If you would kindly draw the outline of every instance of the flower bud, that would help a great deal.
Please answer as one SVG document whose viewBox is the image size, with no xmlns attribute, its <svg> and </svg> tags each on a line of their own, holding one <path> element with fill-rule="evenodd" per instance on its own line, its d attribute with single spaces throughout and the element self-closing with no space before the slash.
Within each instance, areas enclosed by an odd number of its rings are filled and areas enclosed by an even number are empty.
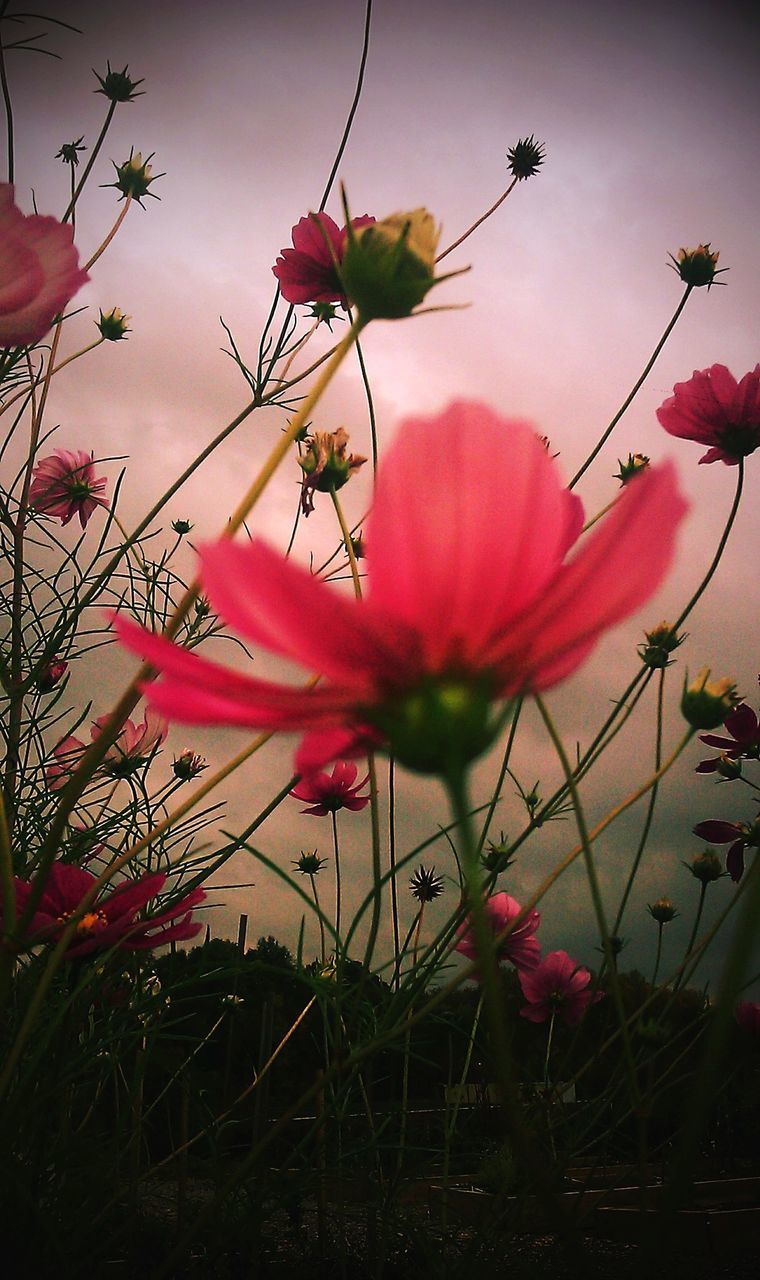
<svg viewBox="0 0 760 1280">
<path fill-rule="evenodd" d="M 735 758 L 724 752 L 719 756 L 715 762 L 714 772 L 718 773 L 721 778 L 731 781 L 739 779 L 742 775 L 742 769 L 741 760 Z"/>
<path fill-rule="evenodd" d="M 638 653 L 643 663 L 653 669 L 662 669 L 670 665 L 669 655 L 684 642 L 685 635 L 679 636 L 667 621 L 663 621 L 649 632 L 645 632 L 646 644 L 639 646 Z"/>
<path fill-rule="evenodd" d="M 669 255 L 671 261 L 670 265 L 679 275 L 684 282 L 693 287 L 711 286 L 717 274 L 721 273 L 716 269 L 720 251 L 711 252 L 710 243 L 698 245 L 695 249 L 679 249 L 677 256 Z"/>
<path fill-rule="evenodd" d="M 194 610 L 197 618 L 201 619 L 207 617 L 211 610 L 210 602 L 206 596 L 198 596 L 194 603 Z"/>
<path fill-rule="evenodd" d="M 84 144 L 84 134 L 70 143 L 63 144 L 55 157 L 61 159 L 64 164 L 68 164 L 76 168 L 79 163 L 78 153 L 88 148 Z"/>
<path fill-rule="evenodd" d="M 704 884 L 715 881 L 723 875 L 722 860 L 712 848 L 706 847 L 702 854 L 696 855 L 691 862 L 683 864 L 697 880 Z"/>
<path fill-rule="evenodd" d="M 192 780 L 208 767 L 206 760 L 200 755 L 193 752 L 191 748 L 185 748 L 178 756 L 174 757 L 172 766 L 175 778 L 183 782 Z"/>
<path fill-rule="evenodd" d="M 684 717 L 691 726 L 697 729 L 712 729 L 721 725 L 736 703 L 740 700 L 737 695 L 735 683 L 727 677 L 709 682 L 710 669 L 704 666 L 691 684 L 687 683 L 688 675 L 685 680 L 681 703 L 681 710 Z"/>
<path fill-rule="evenodd" d="M 127 316 L 118 308 L 114 308 L 107 313 L 100 311 L 100 318 L 96 323 L 102 337 L 109 341 L 118 341 L 124 338 L 126 333 L 131 331 L 128 327 L 128 322 L 131 317 Z"/>
<path fill-rule="evenodd" d="M 510 841 L 502 830 L 497 841 L 488 841 L 485 852 L 480 856 L 484 866 L 489 872 L 501 873 L 513 864 L 514 859 L 509 857 Z"/>
<path fill-rule="evenodd" d="M 336 491 L 345 485 L 353 472 L 361 467 L 368 459 L 357 455 L 347 455 L 348 434 L 343 427 L 332 433 L 316 431 L 307 440 L 307 449 L 297 460 L 304 474 L 302 490 L 302 508 L 305 516 L 313 510 L 313 491 L 326 492 Z"/>
<path fill-rule="evenodd" d="M 181 537 L 190 532 L 194 526 L 190 521 L 183 519 L 175 519 L 172 523 L 171 527 L 176 534 Z"/>
<path fill-rule="evenodd" d="M 535 175 L 544 161 L 545 155 L 545 145 L 535 141 L 533 134 L 519 141 L 507 152 L 508 169 L 519 182 Z"/>
<path fill-rule="evenodd" d="M 650 465 L 650 459 L 645 455 L 639 453 L 633 454 L 629 453 L 626 463 L 618 459 L 619 467 L 619 472 L 615 474 L 614 478 L 618 479 L 623 487 L 635 476 L 639 474 Z"/>
<path fill-rule="evenodd" d="M 53 659 L 46 664 L 42 669 L 35 680 L 35 686 L 40 693 L 48 693 L 52 691 L 64 676 L 68 669 L 68 663 L 63 660 L 57 660 Z"/>
<path fill-rule="evenodd" d="M 113 71 L 110 66 L 110 62 L 107 62 L 107 71 L 105 76 L 100 76 L 97 72 L 93 72 L 98 80 L 101 87 L 93 92 L 103 94 L 113 103 L 123 103 L 133 101 L 136 96 L 143 96 L 144 91 L 136 92 L 138 85 L 144 82 L 144 78 L 134 82 L 128 74 L 128 65 L 121 71 Z"/>
<path fill-rule="evenodd" d="M 301 851 L 299 858 L 292 863 L 301 874 L 312 876 L 318 874 L 326 864 L 326 859 L 320 858 L 316 849 L 311 852 L 305 851 Z"/>
<path fill-rule="evenodd" d="M 654 904 L 648 905 L 648 910 L 652 917 L 660 924 L 668 923 L 678 916 L 678 912 L 669 898 L 665 897 L 660 897 Z"/>
<path fill-rule="evenodd" d="M 128 159 L 120 165 L 113 162 L 117 177 L 115 183 L 105 185 L 112 185 L 119 190 L 122 197 L 132 197 L 142 205 L 142 197 L 148 194 L 156 198 L 153 192 L 149 192 L 148 187 L 157 179 L 165 174 L 154 175 L 150 163 L 153 153 L 143 162 L 141 153 L 131 151 Z"/>
<path fill-rule="evenodd" d="M 362 320 L 402 318 L 409 315 L 419 305 L 436 282 L 434 274 L 435 259 L 440 233 L 431 214 L 422 207 L 407 213 L 396 213 L 381 221 L 355 229 L 347 222 L 347 241 L 340 272 L 347 295 L 358 310 Z"/>
<path fill-rule="evenodd" d="M 433 901 L 444 892 L 444 884 L 443 879 L 435 875 L 435 867 L 427 868 L 421 863 L 420 866 L 412 875 L 409 882 L 412 894 L 421 905 Z"/>
</svg>

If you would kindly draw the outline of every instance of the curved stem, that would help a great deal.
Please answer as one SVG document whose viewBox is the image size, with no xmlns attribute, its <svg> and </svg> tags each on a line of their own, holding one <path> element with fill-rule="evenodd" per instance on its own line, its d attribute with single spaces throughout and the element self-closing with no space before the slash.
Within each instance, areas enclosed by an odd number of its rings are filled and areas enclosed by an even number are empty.
<svg viewBox="0 0 760 1280">
<path fill-rule="evenodd" d="M 702 881 L 700 888 L 700 896 L 694 922 L 688 944 L 682 961 L 681 972 L 675 982 L 674 987 L 674 991 L 678 990 L 682 982 L 683 976 L 685 972 L 685 967 L 693 951 L 702 917 L 706 896 L 709 881 Z"/>
<path fill-rule="evenodd" d="M 91 172 L 106 136 L 114 115 L 117 103 L 111 99 L 101 131 L 91 153 L 88 161 L 84 168 L 81 178 L 75 189 L 68 206 L 61 218 L 61 222 L 66 222 L 72 214 L 84 186 Z"/>
<path fill-rule="evenodd" d="M 683 310 L 693 287 L 688 284 L 673 315 L 642 373 L 624 402 L 585 461 L 576 473 L 568 487 L 573 489 L 593 461 L 632 402 L 654 365 L 656 360 Z"/>
<path fill-rule="evenodd" d="M 344 130 L 319 206 L 320 213 L 324 208 L 328 198 L 347 144 L 349 135 L 358 106 L 361 95 L 368 56 L 373 0 L 367 0 L 365 14 L 362 49 L 356 87 Z"/>
<path fill-rule="evenodd" d="M 719 542 L 714 558 L 703 580 L 678 618 L 672 628 L 674 632 L 680 627 L 701 597 L 716 571 L 727 542 L 737 514 L 743 490 L 744 472 L 744 458 L 739 458 L 737 484 L 734 498 L 724 531 Z"/>
<path fill-rule="evenodd" d="M 484 847 L 496 807 L 500 799 L 503 786 L 509 767 L 509 762 L 519 719 L 523 704 L 523 698 L 516 700 L 508 737 L 497 782 L 483 824 L 477 846 L 477 851 L 480 856 Z"/>
<path fill-rule="evenodd" d="M 340 855 L 337 826 L 337 815 L 335 810 L 331 811 L 333 846 L 335 865 L 335 930 L 338 947 L 340 945 L 340 936 L 342 896 L 341 889 L 341 876 Z"/>
<path fill-rule="evenodd" d="M 519 180 L 515 177 L 508 187 L 489 209 L 482 215 L 459 237 L 437 256 L 435 260 L 436 264 L 441 261 L 460 245 L 487 219 L 499 208 L 509 195 Z"/>
<path fill-rule="evenodd" d="M 131 205 L 134 197 L 129 193 L 111 229 L 100 246 L 93 254 L 84 266 L 84 271 L 89 271 L 92 266 L 98 261 L 116 235 L 124 220 Z"/>
</svg>

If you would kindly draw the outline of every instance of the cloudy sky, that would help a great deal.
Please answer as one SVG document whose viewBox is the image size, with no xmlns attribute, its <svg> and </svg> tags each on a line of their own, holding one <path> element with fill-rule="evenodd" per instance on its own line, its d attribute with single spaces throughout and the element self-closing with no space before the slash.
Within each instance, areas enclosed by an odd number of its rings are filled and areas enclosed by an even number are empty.
<svg viewBox="0 0 760 1280">
<path fill-rule="evenodd" d="M 436 300 L 469 306 L 369 330 L 363 342 L 383 446 L 406 415 L 438 410 L 454 397 L 481 398 L 505 415 L 530 418 L 549 438 L 569 479 L 642 370 L 681 296 L 682 284 L 667 266 L 667 253 L 708 241 L 719 251 L 727 287 L 695 291 L 652 374 L 580 489 L 590 514 L 614 496 L 617 461 L 632 450 L 674 459 L 693 505 L 673 573 L 654 601 L 605 640 L 589 665 L 550 700 L 570 750 L 587 742 L 630 676 L 643 629 L 677 613 L 708 566 L 731 506 L 736 472 L 721 465 L 698 468 L 699 447 L 663 435 L 654 412 L 676 382 L 717 361 L 740 376 L 757 363 L 758 353 L 758 98 L 750 6 L 734 3 L 612 3 L 542 0 L 532 3 L 375 0 L 365 86 L 340 172 L 354 212 L 378 215 L 426 204 L 442 224 L 445 244 L 462 233 L 507 187 L 505 150 L 531 132 L 546 143 L 546 164 L 448 262 L 472 271 L 438 290 Z M 17 199 L 23 208 L 61 214 L 69 177 L 54 152 L 82 134 L 91 147 L 105 114 L 91 69 L 128 66 L 146 95 L 120 108 L 78 214 L 77 240 L 85 257 L 100 243 L 118 212 L 110 162 L 153 151 L 157 200 L 133 209 L 78 300 L 89 308 L 67 326 L 67 353 L 89 342 L 98 307 L 119 306 L 133 318 L 130 339 L 71 366 L 55 381 L 49 416 L 59 446 L 130 457 L 120 516 L 133 526 L 177 474 L 246 402 L 246 384 L 227 355 L 221 315 L 250 364 L 273 296 L 272 264 L 298 218 L 318 204 L 354 92 L 365 14 L 363 0 L 283 3 L 74 0 L 53 10 L 83 32 L 52 31 L 48 44 L 63 60 L 9 54 L 9 77 L 16 111 Z M 698 887 L 680 863 L 702 849 L 690 826 L 703 817 L 754 817 L 749 788 L 694 778 L 695 746 L 667 781 L 624 932 L 629 964 L 649 968 L 656 929 L 644 905 L 669 892 L 683 914 L 667 933 L 666 965 L 679 959 L 693 918 Z M 666 685 L 666 744 L 681 735 L 677 704 L 684 666 L 731 674 L 753 703 L 758 693 L 756 464 L 749 460 L 745 500 L 714 586 L 689 620 L 687 641 Z M 187 516 L 200 537 L 219 531 L 284 422 L 281 412 L 255 413 L 171 502 L 161 523 Z M 256 880 L 256 889 L 222 893 L 211 923 L 215 934 L 235 933 L 238 912 L 248 912 L 252 938 L 271 931 L 293 946 L 301 914 L 267 874 L 242 857 L 224 879 Z M 592 822 L 647 775 L 653 756 L 652 697 L 583 789 Z M 545 947 L 563 946 L 592 963 L 597 939 L 581 871 L 568 877 L 543 905 Z M 293 742 L 273 743 L 237 776 L 228 793 L 228 827 L 241 826 L 288 779 Z M 329 823 L 301 815 L 288 800 L 259 833 L 261 848 L 285 867 L 304 848 L 330 857 Z M 367 409 L 357 367 L 349 361 L 315 415 L 315 428 L 347 427 L 355 451 L 368 453 Z M 444 797 L 436 783 L 398 778 L 398 846 L 401 854 L 447 819 Z M 525 846 L 504 887 L 523 899 L 573 840 L 570 821 L 544 828 Z M 598 845 L 599 871 L 611 915 L 644 818 L 639 805 Z M 253 528 L 285 548 L 297 503 L 297 468 L 286 463 L 258 509 Z M 515 758 L 517 777 L 549 794 L 559 772 L 536 715 L 528 714 Z M 367 814 L 340 816 L 349 909 L 362 898 L 369 874 Z M 132 666 L 115 655 L 94 695 L 91 671 L 71 680 L 72 702 L 94 696 L 94 714 L 102 714 Z M 178 728 L 169 741 L 176 751 L 189 742 L 218 764 L 242 747 L 245 735 Z M 324 503 L 298 532 L 295 555 L 327 554 L 335 543 L 334 517 Z M 494 824 L 514 835 L 521 828 L 520 808 L 509 785 Z M 357 521 L 369 503 L 369 475 L 345 490 L 348 518 Z M 485 801 L 497 762 L 489 757 L 475 772 L 474 799 Z M 444 874 L 452 867 L 443 841 L 427 857 Z M 734 891 L 723 880 L 712 890 L 718 906 Z M 316 359 L 330 339 L 319 332 L 308 349 Z M 326 208 L 340 218 L 337 188 Z M 451 884 L 437 917 L 456 900 Z"/>
</svg>

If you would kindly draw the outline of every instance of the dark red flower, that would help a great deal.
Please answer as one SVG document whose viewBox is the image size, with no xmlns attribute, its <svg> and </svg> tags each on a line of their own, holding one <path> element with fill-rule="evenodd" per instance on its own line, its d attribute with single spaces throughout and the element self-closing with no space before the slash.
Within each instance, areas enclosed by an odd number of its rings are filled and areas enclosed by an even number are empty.
<svg viewBox="0 0 760 1280">
<path fill-rule="evenodd" d="M 700 734 L 700 741 L 719 750 L 721 755 L 701 762 L 696 768 L 696 772 L 705 773 L 720 771 L 722 758 L 727 757 L 731 760 L 748 759 L 758 759 L 760 755 L 760 723 L 757 716 L 747 704 L 741 704 L 731 711 L 723 723 L 725 728 L 731 736 L 728 738 L 712 734 Z"/>
<path fill-rule="evenodd" d="M 603 992 L 590 989 L 592 978 L 591 971 L 577 963 L 562 949 L 547 954 L 535 968 L 518 970 L 519 981 L 524 995 L 529 1003 L 520 1010 L 520 1015 L 528 1020 L 536 1023 L 549 1020 L 557 1012 L 569 1026 L 577 1026 L 589 1005 L 603 998 Z"/>
<path fill-rule="evenodd" d="M 675 436 L 696 441 L 710 446 L 699 463 L 710 463 L 719 460 L 728 465 L 734 465 L 760 447 L 760 363 L 738 382 L 725 365 L 715 364 L 709 368 L 695 372 L 690 380 L 674 385 L 674 393 L 657 411 L 657 418 L 666 431 Z"/>
<path fill-rule="evenodd" d="M 738 882 L 744 873 L 744 849 L 749 848 L 760 848 L 760 814 L 752 824 L 734 823 L 718 820 L 707 820 L 696 825 L 693 829 L 694 834 L 712 844 L 731 844 L 726 856 L 726 867 L 733 881 Z"/>
<path fill-rule="evenodd" d="M 335 765 L 331 775 L 323 771 L 310 774 L 304 777 L 290 793 L 296 799 L 306 802 L 308 807 L 300 812 L 318 816 L 325 816 L 342 808 L 358 811 L 364 808 L 369 802 L 369 795 L 360 796 L 358 793 L 368 780 L 368 774 L 360 782 L 356 782 L 358 769 L 353 763 L 339 760 Z"/>
<path fill-rule="evenodd" d="M 340 229 L 328 214 L 321 212 L 304 217 L 291 229 L 293 248 L 283 248 L 272 270 L 278 280 L 281 294 L 286 301 L 292 304 L 319 303 L 339 303 L 346 309 L 349 302 L 343 292 L 336 268 L 342 261 L 347 239 L 347 227 Z M 354 229 L 376 222 L 373 216 L 364 215 L 350 220 Z"/>
<path fill-rule="evenodd" d="M 150 900 L 157 896 L 164 887 L 167 877 L 164 873 L 154 873 L 123 882 L 113 889 L 109 887 L 100 892 L 78 923 L 67 952 L 68 957 L 80 956 L 117 947 L 129 950 L 148 950 L 171 941 L 185 940 L 196 936 L 203 927 L 191 921 L 191 912 L 205 897 L 204 889 L 197 888 L 165 910 L 151 917 L 137 919 L 138 915 Z M 57 942 L 69 920 L 98 878 L 92 873 L 72 864 L 54 863 L 38 906 L 30 921 L 24 941 L 26 946 Z M 31 891 L 31 883 L 15 878 L 15 886 L 18 912 L 23 912 Z"/>
<path fill-rule="evenodd" d="M 760 1003 L 747 1001 L 736 1004 L 735 1015 L 737 1023 L 742 1029 L 757 1036 L 760 1036 Z"/>
</svg>

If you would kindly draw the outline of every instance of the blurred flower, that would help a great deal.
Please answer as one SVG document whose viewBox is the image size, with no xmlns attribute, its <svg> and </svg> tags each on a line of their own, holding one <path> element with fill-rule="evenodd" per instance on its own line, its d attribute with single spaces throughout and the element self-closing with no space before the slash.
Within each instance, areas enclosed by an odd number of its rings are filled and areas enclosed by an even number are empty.
<svg viewBox="0 0 760 1280">
<path fill-rule="evenodd" d="M 105 76 L 101 76 L 93 70 L 100 84 L 100 88 L 93 92 L 101 93 L 115 103 L 131 102 L 138 96 L 143 96 L 144 91 L 136 92 L 138 85 L 144 82 L 144 77 L 134 82 L 128 74 L 128 65 L 121 71 L 113 71 L 110 66 L 110 61 L 107 61 L 107 71 Z"/>
<path fill-rule="evenodd" d="M 713 849 L 706 848 L 703 853 L 695 856 L 691 863 L 682 863 L 701 884 L 710 883 L 722 877 L 723 873 L 722 862 Z"/>
<path fill-rule="evenodd" d="M 43 337 L 52 326 L 56 317 L 90 276 L 78 266 L 78 253 L 73 244 L 73 229 L 52 217 L 35 215 L 25 216 L 14 204 L 14 185 L 0 183 L 0 349 L 30 345 Z"/>
<path fill-rule="evenodd" d="M 650 465 L 650 458 L 642 454 L 633 454 L 629 453 L 626 463 L 618 459 L 619 467 L 619 472 L 615 474 L 614 478 L 618 479 L 623 486 L 629 482 L 633 477 L 641 473 L 644 469 Z"/>
<path fill-rule="evenodd" d="M 142 198 L 146 194 L 158 199 L 153 192 L 149 191 L 150 185 L 157 179 L 166 174 L 153 174 L 152 167 L 149 163 L 155 153 L 151 153 L 144 162 L 141 153 L 131 150 L 129 158 L 120 165 L 112 162 L 116 171 L 116 181 L 111 184 L 104 184 L 114 187 L 120 191 L 122 198 L 131 197 L 142 205 Z"/>
<path fill-rule="evenodd" d="M 720 460 L 727 465 L 737 465 L 739 460 L 753 453 L 760 445 L 760 363 L 738 382 L 725 365 L 715 364 L 704 370 L 694 372 L 690 380 L 675 385 L 671 396 L 657 409 L 657 417 L 662 427 L 672 435 L 710 446 L 700 460 L 700 465 Z"/>
<path fill-rule="evenodd" d="M 696 768 L 695 772 L 706 773 L 717 771 L 722 773 L 725 762 L 738 761 L 742 759 L 760 759 L 760 725 L 758 718 L 749 706 L 743 703 L 732 710 L 723 722 L 725 728 L 731 736 L 728 738 L 711 734 L 700 734 L 700 741 L 721 751 L 721 755 L 701 762 Z M 738 765 L 738 772 L 732 776 L 739 776 L 741 769 Z"/>
<path fill-rule="evenodd" d="M 692 727 L 700 729 L 712 729 L 723 723 L 737 701 L 736 685 L 730 678 L 724 677 L 714 681 L 709 681 L 710 669 L 704 666 L 692 682 L 688 684 L 688 674 L 685 678 L 681 702 L 681 712 L 686 720 Z"/>
<path fill-rule="evenodd" d="M 353 472 L 357 470 L 367 461 L 366 457 L 346 453 L 349 437 L 345 429 L 341 427 L 334 432 L 315 431 L 307 440 L 307 450 L 297 458 L 299 465 L 304 473 L 301 501 L 303 514 L 307 517 L 314 508 L 313 491 L 328 492 L 342 488 L 350 478 Z"/>
<path fill-rule="evenodd" d="M 534 969 L 518 971 L 519 981 L 524 995 L 529 1003 L 520 1010 L 520 1015 L 530 1021 L 537 1023 L 546 1021 L 555 1014 L 559 1014 L 566 1025 L 577 1026 L 589 1005 L 598 1002 L 604 995 L 600 990 L 595 993 L 588 989 L 593 976 L 588 969 L 579 965 L 562 949 L 547 954 Z"/>
<path fill-rule="evenodd" d="M 298 859 L 292 863 L 301 874 L 312 876 L 318 874 L 327 863 L 328 860 L 318 857 L 317 849 L 312 852 L 308 851 L 301 851 Z"/>
<path fill-rule="evenodd" d="M 194 526 L 190 521 L 183 519 L 177 519 L 173 521 L 171 526 L 174 532 L 180 537 L 185 535 L 191 531 Z"/>
<path fill-rule="evenodd" d="M 168 734 L 168 725 L 163 716 L 148 708 L 141 723 L 137 725 L 129 718 L 122 727 L 117 739 L 108 749 L 98 769 L 98 773 L 119 779 L 127 777 L 143 766 L 162 744 Z M 87 748 L 86 744 L 74 736 L 67 736 L 54 747 L 54 760 L 48 767 L 46 775 L 49 787 L 53 790 L 60 789 L 77 766 L 82 755 Z M 109 717 L 105 715 L 95 720 L 91 728 L 91 741 L 96 741 Z"/>
<path fill-rule="evenodd" d="M 750 848 L 760 848 L 760 813 L 753 823 L 732 823 L 720 820 L 706 820 L 694 826 L 693 831 L 699 838 L 717 844 L 731 844 L 726 856 L 726 866 L 733 882 L 739 882 L 744 872 L 744 850 Z"/>
<path fill-rule="evenodd" d="M 521 923 L 508 934 L 495 943 L 498 961 L 510 960 L 518 969 L 537 967 L 540 961 L 540 948 L 538 940 L 533 936 L 539 928 L 541 918 L 539 912 L 534 909 L 529 911 Z M 502 933 L 520 913 L 522 909 L 517 901 L 504 891 L 486 898 L 484 904 L 487 921 L 495 937 Z M 455 949 L 471 960 L 477 960 L 478 954 L 470 916 L 457 929 Z"/>
<path fill-rule="evenodd" d="M 435 874 L 435 867 L 428 869 L 422 863 L 410 878 L 409 882 L 412 894 L 420 904 L 429 903 L 444 893 L 444 880 Z"/>
<path fill-rule="evenodd" d="M 49 693 L 54 689 L 67 672 L 69 663 L 64 660 L 52 659 L 42 668 L 35 681 L 35 686 L 40 693 Z"/>
<path fill-rule="evenodd" d="M 283 248 L 272 270 L 278 280 L 280 291 L 284 299 L 291 304 L 314 303 L 340 303 L 345 309 L 349 305 L 338 274 L 343 258 L 347 237 L 347 227 L 340 229 L 328 214 L 321 212 L 304 217 L 291 229 L 293 248 Z M 356 228 L 374 223 L 374 218 L 364 215 L 351 220 L 351 227 Z"/>
<path fill-rule="evenodd" d="M 98 506 L 108 508 L 108 501 L 104 495 L 107 482 L 107 477 L 96 477 L 94 453 L 82 450 L 72 451 L 59 449 L 35 465 L 29 496 L 29 505 L 38 513 L 61 519 L 63 525 L 68 524 L 74 515 L 78 516 L 82 530 Z"/>
<path fill-rule="evenodd" d="M 536 142 L 532 133 L 530 136 L 519 140 L 507 153 L 508 168 L 512 175 L 520 181 L 535 175 L 545 160 L 545 144 Z"/>
<path fill-rule="evenodd" d="M 393 319 L 408 316 L 435 284 L 448 277 L 434 277 L 435 259 L 440 233 L 431 214 L 423 207 L 408 212 L 398 213 L 354 231 L 351 223 L 342 263 L 341 276 L 350 300 L 365 321 L 375 318 Z"/>
<path fill-rule="evenodd" d="M 138 919 L 138 915 L 150 900 L 156 897 L 164 887 L 167 877 L 164 873 L 154 873 L 123 882 L 115 888 L 106 887 L 100 891 L 79 922 L 66 952 L 68 957 L 81 956 L 116 946 L 128 950 L 148 950 L 171 941 L 187 940 L 197 935 L 202 926 L 191 921 L 191 910 L 206 898 L 204 890 L 197 888 L 165 910 L 151 917 Z M 23 943 L 25 947 L 58 942 L 67 923 L 98 878 L 92 873 L 72 864 L 54 863 L 50 871 L 43 894 L 30 922 Z M 30 883 L 16 878 L 15 883 L 18 914 L 23 912 L 31 891 Z"/>
<path fill-rule="evenodd" d="M 667 255 L 672 259 L 668 265 L 677 272 L 684 282 L 693 287 L 711 286 L 716 276 L 728 268 L 717 270 L 717 262 L 719 258 L 719 251 L 711 251 L 710 243 L 698 245 L 695 249 L 679 249 L 677 256 Z"/>
<path fill-rule="evenodd" d="M 649 632 L 645 632 L 646 644 L 639 646 L 637 651 L 643 663 L 653 669 L 662 669 L 672 664 L 669 655 L 682 644 L 686 636 L 677 634 L 673 627 L 667 621 L 663 621 Z"/>
<path fill-rule="evenodd" d="M 63 163 L 77 167 L 79 163 L 79 158 L 78 153 L 86 149 L 84 142 L 84 137 L 82 134 L 78 139 L 67 144 L 63 144 L 55 158 L 60 158 Z"/>
<path fill-rule="evenodd" d="M 172 766 L 175 778 L 181 781 L 189 781 L 196 777 L 208 767 L 207 762 L 201 755 L 193 752 L 191 748 L 185 748 L 178 756 L 174 757 Z"/>
<path fill-rule="evenodd" d="M 131 331 L 128 327 L 128 321 L 132 318 L 127 316 L 118 308 L 113 308 L 105 314 L 101 309 L 99 319 L 96 324 L 103 338 L 109 341 L 118 341 L 125 338 L 126 333 Z"/>
<path fill-rule="evenodd" d="M 358 771 L 356 766 L 346 761 L 337 761 L 331 774 L 324 772 L 313 772 L 304 777 L 289 794 L 295 798 L 306 803 L 308 807 L 300 812 L 317 816 L 324 816 L 344 808 L 354 811 L 362 810 L 369 802 L 369 795 L 361 796 L 357 794 L 368 781 L 369 774 L 357 783 L 356 779 Z"/>
<path fill-rule="evenodd" d="M 738 1003 L 735 1008 L 735 1015 L 737 1023 L 743 1030 L 756 1036 L 760 1034 L 760 1003 L 747 1001 Z"/>
<path fill-rule="evenodd" d="M 246 637 L 324 674 L 324 680 L 310 690 L 267 682 L 227 670 L 118 616 L 113 621 L 123 643 L 163 673 L 163 680 L 145 687 L 149 701 L 169 716 L 190 723 L 224 723 L 276 729 L 311 729 L 296 758 L 298 772 L 312 772 L 331 760 L 365 754 L 368 746 L 388 743 L 400 762 L 419 772 L 445 774 L 453 762 L 465 767 L 490 745 L 501 725 L 490 709 L 494 700 L 550 688 L 581 666 L 605 631 L 642 605 L 660 583 L 672 557 L 676 530 L 686 509 L 669 463 L 649 469 L 635 485 L 629 486 L 567 564 L 566 559 L 583 526 L 582 503 L 562 486 L 555 465 L 527 423 L 503 420 L 480 404 L 458 403 L 438 416 L 404 422 L 380 465 L 367 535 L 367 589 L 364 600 L 351 599 L 258 540 L 242 544 L 224 538 L 201 549 L 202 579 L 217 612 Z"/>
<path fill-rule="evenodd" d="M 660 897 L 654 904 L 648 905 L 647 909 L 652 917 L 661 925 L 670 922 L 677 917 L 679 913 L 670 899 L 666 897 Z"/>
</svg>

